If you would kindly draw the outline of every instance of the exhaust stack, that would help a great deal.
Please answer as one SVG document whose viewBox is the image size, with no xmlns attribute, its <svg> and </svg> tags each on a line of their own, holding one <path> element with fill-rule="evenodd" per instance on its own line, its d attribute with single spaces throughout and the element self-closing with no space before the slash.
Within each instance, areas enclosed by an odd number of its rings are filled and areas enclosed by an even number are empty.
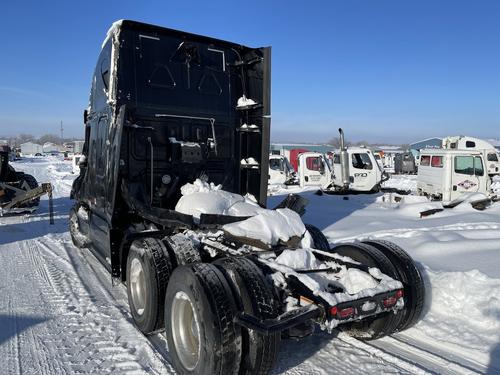
<svg viewBox="0 0 500 375">
<path fill-rule="evenodd" d="M 345 147 L 345 143 L 344 134 L 342 128 L 339 128 L 340 140 L 340 154 L 341 174 L 342 184 L 344 189 L 349 189 L 350 181 L 349 162 L 349 158 L 346 146 Z"/>
</svg>

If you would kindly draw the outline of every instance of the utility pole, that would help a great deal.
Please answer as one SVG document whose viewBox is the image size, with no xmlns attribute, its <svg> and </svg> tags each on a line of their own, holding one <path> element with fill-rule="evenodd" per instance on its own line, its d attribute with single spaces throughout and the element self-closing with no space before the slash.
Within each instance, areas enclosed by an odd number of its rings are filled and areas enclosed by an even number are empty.
<svg viewBox="0 0 500 375">
<path fill-rule="evenodd" d="M 63 141 L 64 137 L 63 139 L 64 132 L 63 125 L 63 121 L 61 121 L 60 124 L 60 134 L 61 142 L 61 146 L 63 146 Z"/>
</svg>

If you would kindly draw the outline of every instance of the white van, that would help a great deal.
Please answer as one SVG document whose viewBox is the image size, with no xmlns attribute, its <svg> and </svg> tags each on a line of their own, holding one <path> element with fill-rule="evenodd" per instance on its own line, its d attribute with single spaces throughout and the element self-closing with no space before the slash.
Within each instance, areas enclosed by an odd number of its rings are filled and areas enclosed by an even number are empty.
<svg viewBox="0 0 500 375">
<path fill-rule="evenodd" d="M 481 152 L 485 161 L 486 161 L 487 173 L 492 176 L 500 174 L 500 160 L 498 156 L 498 151 L 488 142 L 477 138 L 465 136 L 450 136 L 442 139 L 442 147 L 446 149 L 465 150 L 472 150 Z"/>
<path fill-rule="evenodd" d="M 417 191 L 419 195 L 427 196 L 431 198 L 448 202 L 460 197 L 463 193 L 478 192 L 490 195 L 491 180 L 485 170 L 485 166 L 483 153 L 479 151 L 451 150 L 447 149 L 423 149 L 420 155 L 420 165 L 418 169 L 417 186 Z"/>
</svg>

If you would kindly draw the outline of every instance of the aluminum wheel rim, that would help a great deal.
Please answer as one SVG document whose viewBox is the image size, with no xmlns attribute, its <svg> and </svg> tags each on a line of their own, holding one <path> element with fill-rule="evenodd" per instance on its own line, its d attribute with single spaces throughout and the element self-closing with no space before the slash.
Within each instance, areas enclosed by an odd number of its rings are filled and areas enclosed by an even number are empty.
<svg viewBox="0 0 500 375">
<path fill-rule="evenodd" d="M 145 308 L 145 289 L 145 277 L 143 267 L 141 262 L 137 258 L 133 258 L 131 263 L 130 270 L 130 287 L 133 304 L 136 311 L 138 315 L 143 315 Z"/>
<path fill-rule="evenodd" d="M 190 298 L 186 293 L 180 291 L 176 293 L 171 306 L 171 329 L 176 353 L 184 367 L 191 372 L 197 365 L 200 357 L 200 335 L 199 320 Z"/>
</svg>

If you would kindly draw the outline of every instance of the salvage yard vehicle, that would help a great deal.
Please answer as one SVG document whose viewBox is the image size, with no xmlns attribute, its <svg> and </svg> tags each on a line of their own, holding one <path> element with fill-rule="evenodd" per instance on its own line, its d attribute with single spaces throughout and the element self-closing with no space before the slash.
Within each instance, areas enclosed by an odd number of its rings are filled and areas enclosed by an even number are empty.
<svg viewBox="0 0 500 375">
<path fill-rule="evenodd" d="M 395 155 L 394 164 L 394 170 L 395 174 L 415 174 L 418 170 L 415 159 L 413 155 L 409 150 L 405 152 L 399 153 Z"/>
<path fill-rule="evenodd" d="M 498 152 L 496 148 L 488 142 L 484 140 L 467 136 L 450 136 L 442 139 L 442 147 L 446 149 L 459 150 L 478 151 L 482 153 L 485 162 L 487 173 L 491 176 L 500 175 L 500 160 L 498 156 Z"/>
<path fill-rule="evenodd" d="M 324 154 L 316 152 L 307 152 L 301 153 L 298 157 L 298 167 L 299 183 L 301 187 L 308 186 L 319 186 L 325 193 L 370 192 L 376 192 L 380 190 L 381 184 L 389 178 L 388 174 L 380 166 L 371 150 L 361 147 L 345 147 L 343 130 L 339 128 L 341 144 L 341 148 L 334 153 L 332 166 L 328 161 Z"/>
<path fill-rule="evenodd" d="M 293 167 L 285 156 L 281 155 L 277 155 L 271 154 L 269 157 L 269 184 L 276 184 L 293 185 L 298 183 L 297 179 L 297 175 Z"/>
<path fill-rule="evenodd" d="M 487 174 L 485 168 L 485 164 L 482 152 L 478 151 L 455 150 L 445 149 L 426 149 L 421 151 L 420 158 L 420 165 L 418 169 L 417 184 L 417 191 L 419 195 L 426 196 L 432 199 L 448 202 L 458 198 L 465 193 L 473 193 L 478 192 L 488 195 L 490 194 L 491 180 Z"/>
<path fill-rule="evenodd" d="M 40 187 L 34 176 L 21 172 L 15 171 L 13 167 L 9 164 L 9 158 L 10 148 L 6 145 L 0 145 L 0 216 L 8 214 L 17 214 L 35 211 L 39 205 L 40 197 L 45 194 L 49 194 L 50 205 L 51 223 L 53 222 L 52 213 L 52 187 L 50 183 L 43 183 Z"/>
<path fill-rule="evenodd" d="M 305 211 L 304 197 L 290 195 L 274 210 L 266 209 L 269 156 L 270 108 L 270 48 L 252 48 L 212 38 L 131 21 L 119 21 L 112 26 L 103 45 L 93 76 L 89 107 L 85 112 L 85 142 L 80 174 L 74 183 L 71 196 L 76 202 L 70 213 L 70 231 L 73 242 L 79 248 L 89 248 L 111 273 L 113 282 L 126 284 L 131 314 L 137 328 L 145 334 L 165 331 L 173 367 L 180 374 L 267 374 L 273 369 L 281 338 L 301 338 L 311 334 L 316 324 L 329 331 L 338 327 L 360 339 L 375 339 L 407 328 L 416 323 L 423 308 L 424 290 L 421 274 L 410 257 L 396 245 L 385 241 L 330 245 L 320 229 L 303 223 L 299 215 Z M 242 125 L 256 125 L 251 131 Z"/>
</svg>

